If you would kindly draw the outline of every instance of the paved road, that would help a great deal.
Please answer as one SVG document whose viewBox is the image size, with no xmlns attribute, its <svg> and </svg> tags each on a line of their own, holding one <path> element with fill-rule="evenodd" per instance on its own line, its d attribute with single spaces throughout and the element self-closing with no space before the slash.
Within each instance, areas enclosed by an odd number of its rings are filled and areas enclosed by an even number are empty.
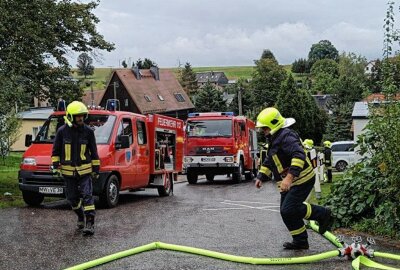
<svg viewBox="0 0 400 270">
<path fill-rule="evenodd" d="M 279 196 L 272 182 L 259 191 L 254 188 L 252 181 L 235 184 L 223 178 L 211 184 L 201 179 L 197 185 L 189 185 L 185 182 L 176 184 L 174 197 L 158 198 L 156 190 L 135 193 L 121 194 L 121 204 L 115 209 L 98 209 L 96 234 L 90 238 L 85 238 L 75 232 L 75 216 L 64 201 L 49 203 L 40 208 L 28 207 L 0 210 L 0 269 L 61 269 L 117 252 L 156 241 L 198 247 L 238 255 L 258 257 L 281 257 L 304 256 L 334 249 L 329 242 L 316 233 L 309 231 L 311 248 L 307 251 L 286 251 L 282 249 L 282 242 L 289 241 L 290 237 L 281 220 L 278 207 Z M 350 269 L 350 263 L 344 259 L 336 258 L 310 265 L 273 266 L 258 266 L 238 264 L 199 256 L 167 251 L 152 251 L 127 258 L 99 267 L 101 269 L 257 269 Z M 377 249 L 384 251 L 390 251 L 378 244 Z"/>
</svg>

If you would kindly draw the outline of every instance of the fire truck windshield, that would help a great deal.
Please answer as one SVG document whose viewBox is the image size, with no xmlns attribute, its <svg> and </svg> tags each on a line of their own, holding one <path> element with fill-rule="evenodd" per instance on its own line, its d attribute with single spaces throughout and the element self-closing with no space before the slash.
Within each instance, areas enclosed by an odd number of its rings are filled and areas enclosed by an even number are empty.
<svg viewBox="0 0 400 270">
<path fill-rule="evenodd" d="M 186 131 L 189 137 L 232 137 L 232 120 L 189 120 L 187 124 Z"/>
<path fill-rule="evenodd" d="M 116 117 L 112 115 L 102 115 L 90 114 L 85 121 L 86 125 L 93 129 L 95 134 L 97 144 L 108 144 L 110 137 L 115 121 Z M 57 129 L 63 125 L 64 125 L 64 120 L 63 115 L 56 115 L 49 118 L 41 128 L 34 141 L 34 143 L 53 143 L 54 141 Z"/>
</svg>

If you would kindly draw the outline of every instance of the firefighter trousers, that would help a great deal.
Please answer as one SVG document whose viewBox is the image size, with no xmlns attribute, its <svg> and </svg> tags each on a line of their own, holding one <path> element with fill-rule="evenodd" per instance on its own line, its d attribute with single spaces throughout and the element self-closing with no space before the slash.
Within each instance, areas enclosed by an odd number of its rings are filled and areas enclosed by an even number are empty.
<svg viewBox="0 0 400 270">
<path fill-rule="evenodd" d="M 78 214 L 81 209 L 86 216 L 95 216 L 95 210 L 94 201 L 92 193 L 93 193 L 93 188 L 91 176 L 88 174 L 81 176 L 77 175 L 74 177 L 64 177 L 66 186 L 66 197 L 73 210 Z"/>
<path fill-rule="evenodd" d="M 303 219 L 321 221 L 325 219 L 327 215 L 327 211 L 326 208 L 319 206 L 310 204 L 305 201 L 312 189 L 314 185 L 315 181 L 315 177 L 306 182 L 300 185 L 296 185 L 292 186 L 288 192 L 281 192 L 280 212 L 283 220 L 285 224 L 293 238 L 293 242 L 306 242 L 308 239 L 308 237 L 305 225 Z"/>
</svg>

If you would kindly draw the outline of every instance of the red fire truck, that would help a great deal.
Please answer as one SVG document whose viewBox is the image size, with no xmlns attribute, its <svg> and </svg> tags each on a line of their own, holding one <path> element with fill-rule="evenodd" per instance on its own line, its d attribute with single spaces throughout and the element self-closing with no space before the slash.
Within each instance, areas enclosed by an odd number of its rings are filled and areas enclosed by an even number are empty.
<svg viewBox="0 0 400 270">
<path fill-rule="evenodd" d="M 101 204 L 106 207 L 113 207 L 117 205 L 120 191 L 125 190 L 134 191 L 146 188 L 157 188 L 160 196 L 169 196 L 173 190 L 173 181 L 182 170 L 184 132 L 182 120 L 160 115 L 143 115 L 120 111 L 114 111 L 90 108 L 88 118 L 84 121 L 94 130 L 101 164 L 99 179 L 94 181 L 93 185 L 94 194 L 99 196 Z M 65 197 L 65 188 L 63 179 L 53 175 L 50 169 L 52 145 L 58 128 L 64 124 L 65 111 L 55 111 L 44 124 L 36 137 L 32 142 L 32 135 L 26 135 L 25 144 L 29 147 L 24 154 L 19 173 L 19 187 L 22 192 L 24 201 L 29 205 L 37 205 L 41 204 L 45 196 L 56 197 Z"/>
<path fill-rule="evenodd" d="M 190 184 L 196 184 L 199 175 L 206 175 L 207 181 L 213 181 L 215 175 L 220 175 L 231 174 L 234 182 L 241 182 L 243 174 L 249 181 L 257 172 L 257 166 L 258 162 L 257 153 L 257 136 L 254 122 L 243 116 L 236 116 L 231 112 L 218 112 L 214 113 L 189 113 L 186 124 L 184 170 L 187 175 L 187 179 Z"/>
</svg>

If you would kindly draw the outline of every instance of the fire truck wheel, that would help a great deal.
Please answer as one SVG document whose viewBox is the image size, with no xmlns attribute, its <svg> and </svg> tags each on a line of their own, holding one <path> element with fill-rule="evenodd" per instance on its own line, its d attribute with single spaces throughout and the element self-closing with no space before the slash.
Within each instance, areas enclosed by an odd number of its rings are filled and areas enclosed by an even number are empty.
<svg viewBox="0 0 400 270">
<path fill-rule="evenodd" d="M 163 197 L 168 196 L 172 193 L 172 184 L 173 186 L 172 178 L 172 174 L 169 174 L 168 177 L 167 182 L 167 186 L 165 187 L 163 186 L 157 187 L 159 195 L 159 196 Z M 167 177 L 166 174 L 165 177 Z"/>
<path fill-rule="evenodd" d="M 241 161 L 238 168 L 237 169 L 232 175 L 232 180 L 236 183 L 240 183 L 242 179 L 243 169 L 244 171 L 243 161 Z"/>
<path fill-rule="evenodd" d="M 253 174 L 250 170 L 250 172 L 245 173 L 245 178 L 248 182 L 249 181 L 253 179 Z"/>
<path fill-rule="evenodd" d="M 112 175 L 107 179 L 106 184 L 103 192 L 100 196 L 100 202 L 103 207 L 107 208 L 111 208 L 115 207 L 118 203 L 119 197 L 119 181 L 117 176 L 116 175 Z"/>
<path fill-rule="evenodd" d="M 42 203 L 44 199 L 44 195 L 41 195 L 43 194 L 27 191 L 22 191 L 23 199 L 27 205 L 34 206 L 38 206 Z"/>
<path fill-rule="evenodd" d="M 211 182 L 214 181 L 214 174 L 206 174 L 206 177 L 207 181 Z"/>
<path fill-rule="evenodd" d="M 198 175 L 194 173 L 189 171 L 187 174 L 187 179 L 190 185 L 191 184 L 196 184 L 198 179 Z"/>
</svg>

